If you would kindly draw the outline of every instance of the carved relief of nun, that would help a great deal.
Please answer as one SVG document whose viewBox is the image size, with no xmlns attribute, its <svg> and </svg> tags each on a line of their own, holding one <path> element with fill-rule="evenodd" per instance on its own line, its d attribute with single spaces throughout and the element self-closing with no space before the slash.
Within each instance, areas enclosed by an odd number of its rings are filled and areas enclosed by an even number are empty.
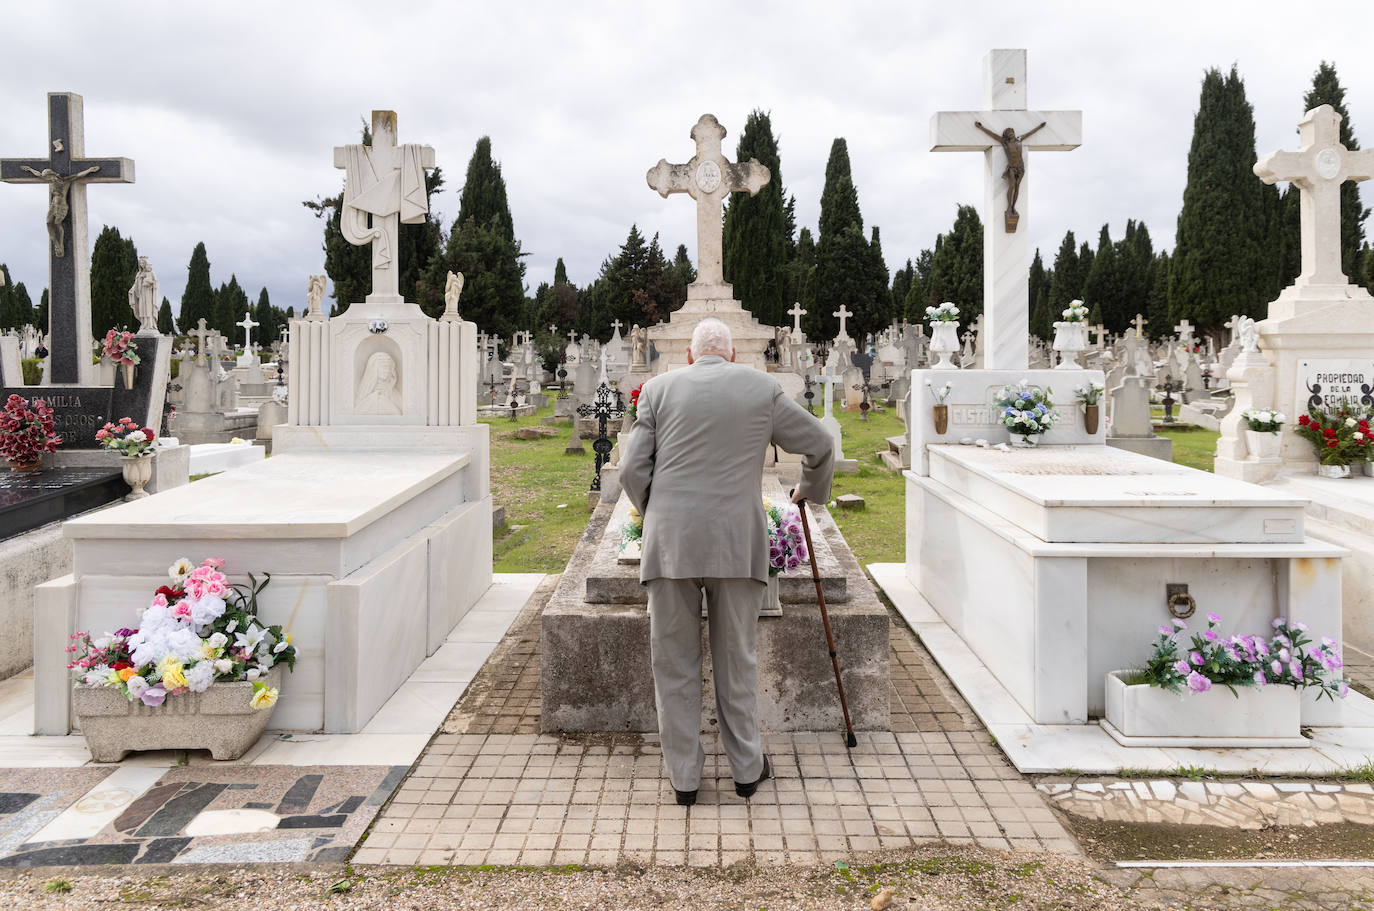
<svg viewBox="0 0 1374 911">
<path fill-rule="evenodd" d="M 386 352 L 376 352 L 368 358 L 357 391 L 355 412 L 359 414 L 398 415 L 402 414 L 400 394 L 397 384 L 397 373 L 394 359 Z"/>
</svg>

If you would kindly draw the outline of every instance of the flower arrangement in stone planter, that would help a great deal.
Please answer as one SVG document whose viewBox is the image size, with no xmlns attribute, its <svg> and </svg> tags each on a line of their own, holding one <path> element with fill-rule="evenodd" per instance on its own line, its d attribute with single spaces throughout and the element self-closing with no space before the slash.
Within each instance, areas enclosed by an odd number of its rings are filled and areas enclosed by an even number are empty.
<svg viewBox="0 0 1374 911">
<path fill-rule="evenodd" d="M 65 440 L 56 433 L 52 410 L 44 399 L 36 398 L 30 401 L 17 394 L 11 394 L 0 412 L 0 453 L 14 471 L 32 471 L 40 468 L 43 454 L 54 452 L 57 446 Z"/>
<path fill-rule="evenodd" d="M 137 350 L 134 333 L 120 327 L 109 329 L 102 343 L 102 355 L 120 367 L 125 388 L 132 389 L 136 366 L 141 362 Z"/>
<path fill-rule="evenodd" d="M 119 453 L 123 464 L 122 469 L 125 482 L 129 484 L 131 491 L 124 499 L 133 500 L 149 496 L 144 488 L 151 478 L 152 469 L 151 458 L 156 455 L 156 433 L 150 428 L 141 427 L 127 417 L 121 417 L 117 423 L 107 423 L 94 435 L 102 448 Z"/>
<path fill-rule="evenodd" d="M 640 383 L 630 391 L 629 398 L 629 404 L 626 410 L 626 416 L 628 420 L 628 425 L 633 423 L 637 414 L 637 406 L 644 383 Z"/>
<path fill-rule="evenodd" d="M 1275 617 L 1269 635 L 1223 637 L 1216 629 L 1223 618 L 1209 612 L 1205 629 L 1183 640 L 1189 626 L 1178 618 L 1169 626 L 1161 626 L 1152 652 L 1141 669 L 1112 671 L 1107 675 L 1104 729 L 1120 742 L 1190 745 L 1252 745 L 1301 746 L 1307 743 L 1300 735 L 1301 691 L 1317 688 L 1319 698 L 1345 697 L 1350 683 L 1340 676 L 1342 661 L 1337 643 L 1326 637 L 1314 648 L 1305 624 Z"/>
<path fill-rule="evenodd" d="M 293 670 L 297 651 L 279 625 L 262 625 L 257 616 L 257 597 L 271 579 L 269 574 L 260 582 L 250 573 L 248 586 L 230 584 L 222 572 L 223 560 L 208 558 L 198 567 L 183 557 L 169 568 L 171 584 L 159 587 L 136 629 L 122 629 L 98 638 L 79 632 L 67 650 L 75 656 L 68 666 L 77 680 L 73 695 L 74 707 L 92 755 L 98 761 L 116 761 L 132 750 L 208 748 L 216 759 L 236 759 L 251 747 L 264 730 L 278 697 L 281 665 Z"/>
<path fill-rule="evenodd" d="M 1103 384 L 1091 381 L 1075 388 L 1074 392 L 1076 401 L 1082 406 L 1084 415 L 1084 427 L 1086 432 L 1091 435 L 1097 432 L 1100 416 L 1100 399 L 1105 389 Z"/>
<path fill-rule="evenodd" d="M 1246 423 L 1246 439 L 1248 452 L 1257 459 L 1273 459 L 1278 457 L 1281 440 L 1279 435 L 1286 418 L 1281 412 L 1265 409 L 1248 409 L 1241 413 Z"/>
<path fill-rule="evenodd" d="M 951 354 L 959 350 L 958 325 L 960 314 L 959 308 L 952 302 L 947 301 L 926 308 L 926 315 L 931 325 L 930 351 L 939 355 L 939 361 L 931 365 L 932 369 L 957 369 L 950 358 Z"/>
<path fill-rule="evenodd" d="M 1334 410 L 1316 406 L 1310 407 L 1308 413 L 1299 416 L 1295 433 L 1313 445 L 1319 465 L 1319 474 L 1330 477 L 1350 477 L 1350 464 L 1368 460 L 1370 456 L 1370 424 L 1366 416 L 1355 412 L 1350 404 L 1344 400 Z"/>
<path fill-rule="evenodd" d="M 762 502 L 767 519 L 769 551 L 769 575 L 773 578 L 781 573 L 791 574 L 809 557 L 797 507 L 791 504 L 779 505 L 765 497 Z"/>
<path fill-rule="evenodd" d="M 1089 311 L 1081 300 L 1073 300 L 1066 309 L 1062 311 L 1062 319 L 1054 323 L 1055 335 L 1052 348 L 1062 354 L 1062 361 L 1055 369 L 1083 369 L 1077 362 L 1077 354 L 1088 347 L 1087 326 Z"/>
<path fill-rule="evenodd" d="M 1004 386 L 999 394 L 994 399 L 994 404 L 1001 412 L 1002 423 L 1014 434 L 1021 434 L 1022 442 L 1018 445 L 1033 446 L 1037 444 L 1039 436 L 1049 430 L 1061 419 L 1051 400 L 1052 390 L 1032 385 L 1024 379 L 1017 384 Z"/>
</svg>

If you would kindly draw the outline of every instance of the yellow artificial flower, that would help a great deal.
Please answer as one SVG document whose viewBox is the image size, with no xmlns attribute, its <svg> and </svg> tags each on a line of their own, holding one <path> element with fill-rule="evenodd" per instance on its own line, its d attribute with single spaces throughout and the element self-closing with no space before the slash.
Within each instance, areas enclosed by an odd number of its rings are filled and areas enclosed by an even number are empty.
<svg viewBox="0 0 1374 911">
<path fill-rule="evenodd" d="M 263 686 L 260 688 L 255 687 L 255 691 L 250 703 L 251 707 L 255 709 L 263 709 L 272 707 L 276 703 L 279 693 L 277 689 L 272 687 Z"/>
<path fill-rule="evenodd" d="M 212 660 L 218 657 L 218 650 L 210 644 L 208 640 L 204 640 L 200 648 L 201 659 Z"/>
<path fill-rule="evenodd" d="M 172 656 L 167 656 L 160 661 L 158 667 L 163 685 L 167 690 L 183 689 L 188 686 L 181 662 Z"/>
</svg>

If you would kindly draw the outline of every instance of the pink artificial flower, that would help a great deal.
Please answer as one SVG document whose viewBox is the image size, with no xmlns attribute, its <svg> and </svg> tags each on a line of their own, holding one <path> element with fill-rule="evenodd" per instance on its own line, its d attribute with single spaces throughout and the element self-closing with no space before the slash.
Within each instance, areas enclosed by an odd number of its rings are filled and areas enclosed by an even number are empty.
<svg viewBox="0 0 1374 911">
<path fill-rule="evenodd" d="M 168 600 L 165 594 L 159 593 L 152 598 L 151 606 L 155 607 L 164 608 L 168 606 Z"/>
<path fill-rule="evenodd" d="M 207 558 L 203 561 L 203 565 L 212 568 L 217 569 L 223 567 L 225 563 L 224 558 L 211 557 L 213 558 Z"/>
<path fill-rule="evenodd" d="M 1208 628 L 1203 634 L 1204 639 L 1210 642 L 1214 642 L 1219 638 L 1219 634 L 1215 630 Z"/>
<path fill-rule="evenodd" d="M 1254 674 L 1254 679 L 1257 686 L 1261 687 L 1266 686 L 1268 682 L 1262 670 L 1256 670 Z"/>
<path fill-rule="evenodd" d="M 1187 676 L 1192 670 L 1188 663 L 1183 660 L 1179 660 L 1174 666 L 1175 671 L 1182 676 Z"/>
<path fill-rule="evenodd" d="M 1189 658 L 1193 665 L 1200 667 L 1205 664 L 1205 659 L 1199 652 L 1194 651 L 1190 653 Z"/>
<path fill-rule="evenodd" d="M 1222 622 L 1222 618 L 1218 615 L 1214 613 L 1208 612 L 1207 617 L 1208 621 L 1213 624 L 1218 624 Z"/>
<path fill-rule="evenodd" d="M 1282 617 L 1275 617 L 1271 622 L 1271 626 L 1275 629 L 1277 629 L 1285 625 L 1286 620 Z"/>
<path fill-rule="evenodd" d="M 1301 682 L 1304 679 L 1302 665 L 1296 658 L 1289 661 L 1289 669 L 1295 679 Z"/>
<path fill-rule="evenodd" d="M 1271 662 L 1271 667 L 1273 674 L 1277 677 L 1281 677 L 1283 670 L 1282 663 L 1276 659 Z"/>
<path fill-rule="evenodd" d="M 1211 689 L 1212 685 L 1211 681 L 1207 677 L 1195 671 L 1190 673 L 1187 679 L 1187 683 L 1190 690 L 1195 693 L 1205 692 Z"/>
<path fill-rule="evenodd" d="M 172 615 L 177 618 L 189 621 L 192 617 L 192 609 L 188 600 L 182 600 L 172 607 Z"/>
</svg>

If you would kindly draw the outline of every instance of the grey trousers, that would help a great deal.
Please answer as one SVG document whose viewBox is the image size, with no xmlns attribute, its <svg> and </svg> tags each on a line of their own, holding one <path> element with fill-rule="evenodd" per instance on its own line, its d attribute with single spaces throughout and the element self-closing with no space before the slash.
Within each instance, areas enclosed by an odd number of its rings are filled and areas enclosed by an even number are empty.
<svg viewBox="0 0 1374 911">
<path fill-rule="evenodd" d="M 753 579 L 658 579 L 647 581 L 651 627 L 651 654 L 661 744 L 668 776 L 675 789 L 686 791 L 698 789 L 706 757 L 700 741 L 702 698 L 702 661 L 700 615 L 703 589 L 707 600 L 709 637 L 721 741 L 736 782 L 753 782 L 761 776 L 764 763 L 757 711 L 757 618 L 765 592 L 765 584 Z"/>
</svg>

